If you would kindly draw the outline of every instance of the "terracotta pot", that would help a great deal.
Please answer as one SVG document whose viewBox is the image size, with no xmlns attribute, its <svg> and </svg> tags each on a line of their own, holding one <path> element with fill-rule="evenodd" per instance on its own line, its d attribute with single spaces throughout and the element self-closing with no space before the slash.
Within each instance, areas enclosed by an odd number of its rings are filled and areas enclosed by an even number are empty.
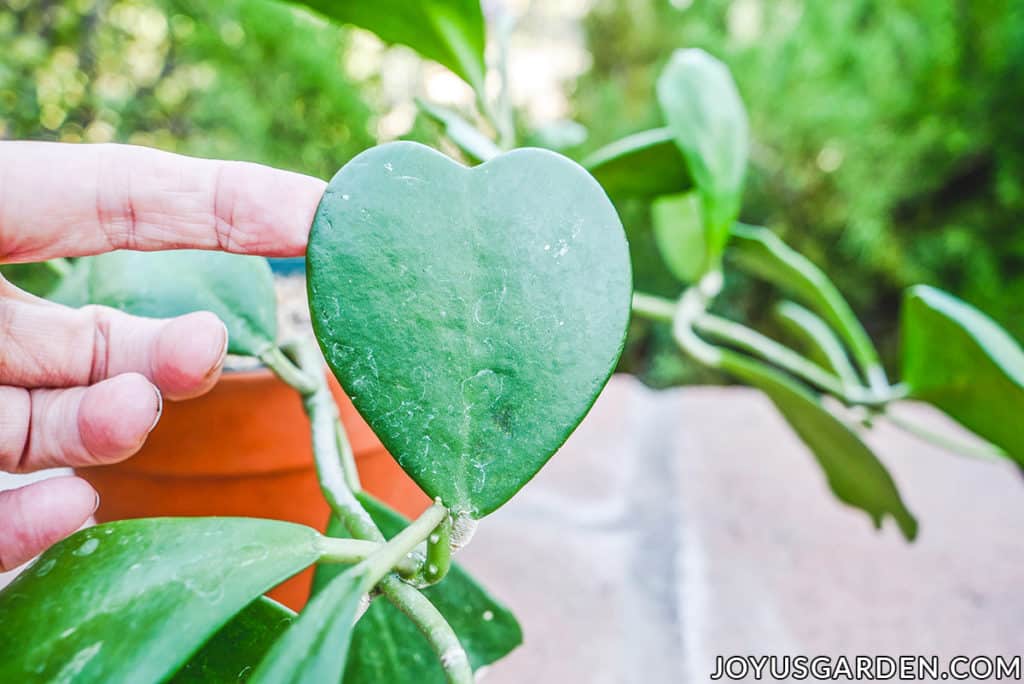
<svg viewBox="0 0 1024 684">
<path fill-rule="evenodd" d="M 194 400 L 165 404 L 162 419 L 139 454 L 122 463 L 85 469 L 78 472 L 98 490 L 101 502 L 95 518 L 100 522 L 131 518 L 173 516 L 243 516 L 287 520 L 324 530 L 329 510 L 320 492 L 312 457 L 309 425 L 297 394 L 267 370 L 227 373 L 210 393 Z M 428 507 L 430 501 L 394 461 L 329 373 L 330 385 L 351 441 L 364 489 L 412 518 Z M 307 600 L 313 571 L 309 569 L 272 590 L 269 595 L 296 610 Z"/>
</svg>

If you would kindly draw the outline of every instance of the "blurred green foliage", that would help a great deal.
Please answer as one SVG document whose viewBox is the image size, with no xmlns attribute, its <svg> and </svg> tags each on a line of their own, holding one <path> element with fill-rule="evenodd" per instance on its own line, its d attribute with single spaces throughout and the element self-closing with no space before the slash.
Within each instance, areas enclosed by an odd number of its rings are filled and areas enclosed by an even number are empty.
<svg viewBox="0 0 1024 684">
<path fill-rule="evenodd" d="M 578 119 L 590 129 L 590 146 L 599 146 L 631 132 L 660 125 L 654 94 L 655 75 L 676 47 L 702 47 L 730 64 L 749 111 L 753 144 L 743 215 L 744 221 L 767 224 L 829 273 L 849 298 L 880 345 L 890 367 L 895 363 L 900 291 L 917 282 L 937 284 L 985 310 L 1020 339 L 1024 337 L 1024 4 L 1017 0 L 850 0 L 842 3 L 825 0 L 598 0 L 584 23 L 594 65 L 575 90 Z M 624 210 L 635 255 L 638 288 L 670 295 L 678 291 L 653 248 L 646 205 Z M 741 276 L 728 283 L 724 306 L 733 314 L 772 332 L 769 288 Z M 625 364 L 657 385 L 689 379 L 687 368 L 664 363 L 656 338 L 637 334 Z"/>
<path fill-rule="evenodd" d="M 348 42 L 344 31 L 287 6 L 271 2 L 231 0 L 209 3 L 198 0 L 77 0 L 70 2 L 5 0 L 0 15 L 0 138 L 137 143 L 189 154 L 260 162 L 328 178 L 350 157 L 374 143 L 372 111 L 359 85 L 346 76 L 343 66 Z"/>
</svg>

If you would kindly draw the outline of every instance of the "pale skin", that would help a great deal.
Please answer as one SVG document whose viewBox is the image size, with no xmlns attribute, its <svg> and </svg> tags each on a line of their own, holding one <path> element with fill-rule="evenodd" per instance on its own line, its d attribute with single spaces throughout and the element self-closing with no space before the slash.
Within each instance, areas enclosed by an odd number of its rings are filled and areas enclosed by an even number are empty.
<svg viewBox="0 0 1024 684">
<path fill-rule="evenodd" d="M 319 179 L 248 163 L 203 160 L 138 147 L 114 145 L 74 145 L 28 142 L 0 142 L 0 264 L 90 255 L 119 249 L 154 250 L 197 248 L 269 256 L 304 255 L 310 223 L 326 184 Z M 78 467 L 119 462 L 136 454 L 159 419 L 163 400 L 183 400 L 206 393 L 220 377 L 227 346 L 227 330 L 213 314 L 202 312 L 167 320 L 142 319 L 102 307 L 71 309 L 33 297 L 0 279 L 0 471 L 20 473 L 62 466 Z M 86 523 L 99 504 L 95 491 L 81 478 L 69 476 L 50 479 L 0 493 L 0 571 L 15 568 Z"/>
</svg>

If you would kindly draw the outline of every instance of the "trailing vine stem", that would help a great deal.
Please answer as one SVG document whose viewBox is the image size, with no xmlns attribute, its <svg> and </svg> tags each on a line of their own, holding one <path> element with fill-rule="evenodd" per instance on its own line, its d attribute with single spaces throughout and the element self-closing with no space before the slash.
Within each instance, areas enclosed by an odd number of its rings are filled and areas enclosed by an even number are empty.
<svg viewBox="0 0 1024 684">
<path fill-rule="evenodd" d="M 971 444 L 940 434 L 886 410 L 878 414 L 894 426 L 919 439 L 950 452 L 967 457 L 991 461 L 1001 460 L 1010 457 L 1003 450 L 987 442 L 981 442 L 977 444 Z"/>
<path fill-rule="evenodd" d="M 281 346 L 280 356 L 273 357 L 278 366 L 267 366 L 300 393 L 311 426 L 313 451 L 321 489 L 333 512 L 341 521 L 353 538 L 378 544 L 386 543 L 385 537 L 354 494 L 359 485 L 352 451 L 338 415 L 337 408 L 323 374 L 321 357 L 312 339 L 305 338 Z M 449 684 L 473 684 L 473 674 L 465 651 L 449 623 L 419 591 L 402 580 L 398 575 L 387 572 L 376 588 L 412 621 L 428 641 L 437 655 Z M 413 572 L 408 563 L 415 562 L 411 553 L 392 564 L 402 575 L 411 576 L 423 571 Z M 425 540 L 450 517 L 446 514 L 422 534 L 421 541 Z M 293 384 L 288 380 L 297 378 L 311 381 Z"/>
<path fill-rule="evenodd" d="M 707 312 L 708 305 L 721 288 L 721 273 L 713 270 L 698 283 L 685 291 L 677 302 L 643 293 L 633 294 L 633 313 L 655 320 L 672 324 L 674 335 L 684 351 L 705 366 L 727 370 L 733 359 L 742 360 L 736 353 L 710 345 L 697 335 L 698 331 L 751 354 L 782 369 L 851 406 L 882 407 L 901 396 L 899 389 L 886 385 L 886 391 L 879 391 L 859 385 L 852 386 L 830 371 L 786 346 L 752 329 Z"/>
</svg>

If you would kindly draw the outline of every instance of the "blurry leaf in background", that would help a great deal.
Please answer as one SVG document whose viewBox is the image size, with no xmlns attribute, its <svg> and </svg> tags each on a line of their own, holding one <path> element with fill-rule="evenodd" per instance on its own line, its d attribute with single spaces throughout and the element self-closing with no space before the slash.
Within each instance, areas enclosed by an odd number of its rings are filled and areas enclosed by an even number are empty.
<svg viewBox="0 0 1024 684">
<path fill-rule="evenodd" d="M 223 684 L 227 682 L 245 682 L 275 642 L 295 619 L 296 613 L 266 597 L 260 597 L 240 612 L 208 641 L 169 682 L 169 684 Z"/>
<path fill-rule="evenodd" d="M 652 202 L 652 219 L 655 238 L 659 249 L 666 264 L 676 277 L 686 284 L 696 282 L 705 272 L 708 264 L 706 237 L 701 217 L 700 201 L 697 193 L 663 196 Z"/>
<path fill-rule="evenodd" d="M 484 162 L 498 155 L 501 151 L 494 142 L 471 124 L 460 114 L 450 109 L 429 103 L 421 99 L 416 99 L 418 109 L 431 119 L 444 127 L 445 135 L 473 162 Z"/>
<path fill-rule="evenodd" d="M 781 301 L 774 308 L 775 316 L 792 337 L 797 338 L 800 347 L 806 356 L 819 365 L 834 372 L 848 388 L 860 384 L 860 378 L 852 365 L 845 349 L 835 333 L 822 318 L 811 311 L 791 301 Z"/>
<path fill-rule="evenodd" d="M 935 405 L 966 427 L 1000 448 L 1019 463 L 1024 464 L 1024 429 L 1021 424 L 1024 413 L 1024 350 L 1006 331 L 984 313 L 953 296 L 931 287 L 917 286 L 907 291 L 903 311 L 903 380 L 909 388 L 909 396 Z"/>
<path fill-rule="evenodd" d="M 692 186 L 691 177 L 682 154 L 674 142 L 674 135 L 669 129 L 654 129 L 633 134 L 604 147 L 584 159 L 583 164 L 613 198 L 634 197 L 653 197 L 685 191 Z"/>
<path fill-rule="evenodd" d="M 379 682 L 415 682 L 419 684 L 445 684 L 445 676 L 429 643 L 409 618 L 383 598 L 374 601 L 355 627 L 344 681 L 348 684 L 375 684 Z M 423 590 L 423 594 L 433 603 L 454 629 L 474 671 L 478 670 L 502 658 L 522 643 L 522 632 L 513 614 L 503 605 L 493 598 L 467 573 L 454 563 L 444 581 Z M 409 523 L 404 517 L 365 493 L 360 493 L 359 499 L 389 540 Z M 325 587 L 344 569 L 334 565 L 319 565 L 315 577 L 314 594 Z M 327 534 L 334 537 L 349 537 L 342 523 L 335 518 L 331 520 Z"/>
<path fill-rule="evenodd" d="M 0 266 L 0 275 L 18 288 L 37 296 L 44 297 L 55 289 L 61 281 L 72 269 L 71 263 L 61 259 L 51 261 L 22 264 L 12 264 Z"/>
<path fill-rule="evenodd" d="M 673 138 L 685 157 L 690 174 L 701 197 L 709 262 L 717 264 L 728 237 L 729 229 L 739 215 L 748 156 L 749 136 L 746 112 L 728 67 L 700 49 L 676 50 L 657 80 L 657 98 Z"/>
<path fill-rule="evenodd" d="M 483 93 L 485 67 L 484 56 L 486 29 L 479 0 L 373 0 L 369 2 L 358 0 L 292 0 L 299 4 L 306 5 L 334 20 L 355 25 L 371 31 L 387 43 L 398 43 L 411 47 L 425 57 L 438 62 L 450 69 L 470 84 L 477 93 Z"/>
<path fill-rule="evenodd" d="M 264 258 L 197 250 L 179 250 L 163 252 L 120 251 L 77 260 L 72 273 L 50 297 L 55 301 L 75 307 L 91 304 L 105 305 L 134 315 L 155 318 L 168 318 L 198 311 L 210 311 L 219 317 L 229 329 L 229 353 L 251 356 L 257 356 L 275 344 L 277 334 L 276 295 L 270 266 Z"/>
<path fill-rule="evenodd" d="M 817 397 L 800 384 L 774 369 L 740 357 L 727 367 L 727 371 L 753 386 L 765 392 L 800 438 L 812 452 L 825 473 L 829 486 L 837 498 L 868 513 L 876 527 L 880 527 L 885 515 L 891 515 L 908 541 L 916 537 L 918 527 L 916 519 L 906 507 L 889 472 L 857 434 L 825 408 Z"/>
<path fill-rule="evenodd" d="M 549 123 L 531 132 L 524 139 L 523 146 L 541 147 L 567 154 L 578 149 L 586 142 L 588 135 L 587 129 L 578 122 L 570 120 L 558 120 Z"/>
</svg>

